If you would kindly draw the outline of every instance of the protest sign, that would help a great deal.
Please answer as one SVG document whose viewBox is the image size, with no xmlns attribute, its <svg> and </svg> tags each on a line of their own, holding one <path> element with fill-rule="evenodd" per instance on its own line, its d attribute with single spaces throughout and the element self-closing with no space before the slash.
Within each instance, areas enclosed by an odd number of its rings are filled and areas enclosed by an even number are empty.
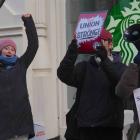
<svg viewBox="0 0 140 140">
<path fill-rule="evenodd" d="M 29 140 L 48 140 L 46 136 L 45 129 L 45 127 L 41 125 L 35 124 L 34 123 L 35 137 L 34 137 Z"/>
<path fill-rule="evenodd" d="M 97 47 L 99 46 L 101 41 L 100 36 L 101 31 L 103 27 L 104 22 L 107 14 L 107 11 L 99 11 L 101 12 L 89 13 L 84 13 L 80 14 L 78 21 L 78 22 L 75 33 L 76 39 L 77 39 L 78 47 L 79 52 L 84 53 L 90 53 L 96 50 L 96 46 Z"/>
<path fill-rule="evenodd" d="M 133 91 L 134 95 L 135 102 L 137 110 L 138 117 L 139 119 L 139 123 L 140 121 L 140 88 L 138 88 Z"/>
</svg>

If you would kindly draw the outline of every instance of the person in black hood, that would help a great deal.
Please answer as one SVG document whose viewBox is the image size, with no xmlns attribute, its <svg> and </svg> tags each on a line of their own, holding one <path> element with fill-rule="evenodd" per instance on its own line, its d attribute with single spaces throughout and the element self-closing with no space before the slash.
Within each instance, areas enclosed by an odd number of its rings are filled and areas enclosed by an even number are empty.
<svg viewBox="0 0 140 140">
<path fill-rule="evenodd" d="M 113 62 L 113 58 L 111 53 L 112 39 L 112 35 L 108 31 L 104 29 L 101 33 L 101 38 L 102 46 L 98 48 L 95 54 L 86 62 L 85 61 L 75 64 L 76 59 L 78 54 L 77 49 L 77 40 L 73 39 L 66 53 L 57 70 L 57 75 L 60 80 L 66 84 L 77 88 L 77 90 L 75 102 L 69 112 L 67 113 L 66 118 L 67 127 L 66 131 L 65 136 L 67 140 L 122 140 L 122 135 L 124 116 L 123 102 L 120 98 L 115 95 L 115 87 L 119 80 L 126 66 L 119 62 Z"/>
<path fill-rule="evenodd" d="M 33 118 L 30 104 L 29 100 L 29 96 L 27 88 L 26 77 L 27 70 L 34 58 L 38 49 L 38 38 L 34 22 L 32 17 L 31 14 L 25 14 L 21 16 L 24 23 L 25 29 L 27 36 L 28 41 L 28 45 L 27 49 L 24 54 L 20 57 L 19 58 L 16 54 L 16 44 L 14 41 L 9 38 L 1 39 L 0 42 L 0 111 L 0 140 L 27 140 L 35 135 L 34 132 Z"/>
</svg>

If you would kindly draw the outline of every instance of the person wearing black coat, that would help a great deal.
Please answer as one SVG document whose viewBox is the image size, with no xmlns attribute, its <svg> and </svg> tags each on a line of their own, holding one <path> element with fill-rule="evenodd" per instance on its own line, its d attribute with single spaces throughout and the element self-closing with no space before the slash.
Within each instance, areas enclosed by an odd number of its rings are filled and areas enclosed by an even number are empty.
<svg viewBox="0 0 140 140">
<path fill-rule="evenodd" d="M 102 42 L 103 46 L 98 50 L 97 50 L 96 54 L 91 57 L 88 62 L 83 61 L 75 65 L 75 62 L 78 54 L 77 51 L 77 43 L 76 39 L 73 39 L 67 50 L 66 54 L 60 64 L 57 70 L 57 74 L 59 79 L 66 84 L 77 88 L 76 99 L 74 104 L 66 116 L 67 129 L 66 130 L 65 136 L 67 140 L 122 140 L 122 133 L 124 117 L 123 108 L 123 102 L 120 98 L 115 95 L 115 87 L 119 80 L 126 66 L 119 62 L 113 63 L 109 58 L 111 55 L 111 49 L 105 47 L 110 45 L 110 41 L 106 38 L 108 33 L 107 30 L 103 39 L 102 37 Z"/>
<path fill-rule="evenodd" d="M 28 140 L 28 136 L 30 138 L 34 136 L 34 131 L 33 118 L 30 105 L 29 98 L 28 89 L 27 91 L 26 76 L 27 70 L 34 58 L 38 49 L 38 38 L 34 22 L 32 17 L 31 14 L 26 14 L 22 16 L 22 20 L 23 20 L 27 36 L 28 42 L 28 46 L 26 51 L 21 57 L 17 57 L 16 52 L 16 45 L 13 40 L 12 40 L 8 38 L 0 40 L 0 54 L 1 52 L 0 59 L 0 111 L 0 140 L 18 140 L 18 138 L 25 139 L 23 140 Z"/>
</svg>

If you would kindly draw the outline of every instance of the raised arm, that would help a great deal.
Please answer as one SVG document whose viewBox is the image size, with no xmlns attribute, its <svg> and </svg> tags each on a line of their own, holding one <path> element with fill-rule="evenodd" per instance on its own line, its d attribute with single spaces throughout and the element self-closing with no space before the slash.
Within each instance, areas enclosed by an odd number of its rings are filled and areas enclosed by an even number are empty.
<svg viewBox="0 0 140 140">
<path fill-rule="evenodd" d="M 78 87 L 82 81 L 81 79 L 82 79 L 85 67 L 85 63 L 80 63 L 75 66 L 75 62 L 78 54 L 77 53 L 77 43 L 75 39 L 74 39 L 69 46 L 65 56 L 64 57 L 59 66 L 57 70 L 57 75 L 60 80 L 66 84 L 70 86 Z"/>
<path fill-rule="evenodd" d="M 122 74 L 124 71 L 126 67 L 124 64 L 117 62 L 119 63 L 115 63 L 110 60 L 107 55 L 107 50 L 103 47 L 101 48 L 97 51 L 97 56 L 100 57 L 101 61 L 101 66 L 106 73 L 108 77 L 112 82 L 112 83 L 115 87 L 116 85 L 120 79 Z"/>
<path fill-rule="evenodd" d="M 21 57 L 20 59 L 23 63 L 24 65 L 25 63 L 25 67 L 28 67 L 31 63 L 35 56 L 38 49 L 38 38 L 36 28 L 32 17 L 31 14 L 26 14 L 22 16 L 22 19 L 24 23 L 26 34 L 27 34 L 28 44 L 26 51 Z"/>
<path fill-rule="evenodd" d="M 119 81 L 122 75 L 126 68 L 126 66 L 124 64 L 120 63 L 114 63 L 107 58 L 106 60 L 102 62 L 102 66 L 104 70 L 107 74 L 109 78 L 112 82 L 114 85 L 115 87 L 116 85 Z"/>
</svg>

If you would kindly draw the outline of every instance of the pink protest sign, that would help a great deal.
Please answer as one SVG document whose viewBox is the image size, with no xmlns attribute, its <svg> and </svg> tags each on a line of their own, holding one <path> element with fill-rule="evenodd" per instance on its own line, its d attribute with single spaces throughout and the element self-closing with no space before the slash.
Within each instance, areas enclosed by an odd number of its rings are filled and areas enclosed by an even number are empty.
<svg viewBox="0 0 140 140">
<path fill-rule="evenodd" d="M 78 22 L 75 33 L 78 45 L 78 49 L 80 53 L 90 53 L 95 52 L 96 48 L 99 46 L 101 41 L 100 36 L 101 31 L 103 27 L 104 22 L 107 14 L 107 11 L 99 11 L 101 12 L 89 13 L 84 13 L 80 14 L 78 21 Z"/>
</svg>

